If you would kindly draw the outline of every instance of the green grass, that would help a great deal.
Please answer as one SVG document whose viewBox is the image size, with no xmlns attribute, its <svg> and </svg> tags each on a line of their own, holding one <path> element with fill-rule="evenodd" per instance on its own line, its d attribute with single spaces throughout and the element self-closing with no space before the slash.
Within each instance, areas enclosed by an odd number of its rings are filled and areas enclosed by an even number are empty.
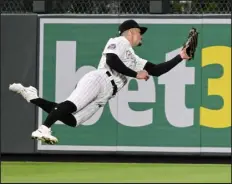
<svg viewBox="0 0 232 184">
<path fill-rule="evenodd" d="M 207 164 L 143 164 L 121 163 L 78 163 L 42 162 L 2 162 L 1 175 L 1 181 L 4 182 L 33 182 L 41 183 L 56 182 L 64 182 L 66 183 L 71 182 L 75 183 L 82 182 L 137 182 L 143 183 L 147 182 L 186 183 L 230 183 L 231 179 L 231 165 Z"/>
</svg>

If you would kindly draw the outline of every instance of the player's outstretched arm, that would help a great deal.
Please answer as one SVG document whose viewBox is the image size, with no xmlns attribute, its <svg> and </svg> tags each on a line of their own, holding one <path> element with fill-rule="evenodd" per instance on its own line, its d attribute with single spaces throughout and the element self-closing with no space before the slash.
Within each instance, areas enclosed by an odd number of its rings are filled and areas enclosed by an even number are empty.
<svg viewBox="0 0 232 184">
<path fill-rule="evenodd" d="M 143 79 L 148 80 L 149 76 L 147 71 L 143 70 L 144 71 L 139 71 L 138 73 L 135 71 L 127 67 L 120 59 L 116 54 L 111 53 L 107 53 L 106 56 L 106 62 L 110 68 L 126 76 L 127 76 L 139 79 Z"/>
<path fill-rule="evenodd" d="M 186 49 L 188 48 L 184 48 L 179 54 L 170 60 L 169 61 L 158 64 L 154 64 L 150 62 L 147 62 L 144 67 L 144 71 L 145 70 L 147 71 L 149 75 L 156 76 L 160 76 L 165 73 L 166 73 L 176 66 L 178 64 L 183 60 L 189 60 L 190 58 L 186 53 Z"/>
</svg>

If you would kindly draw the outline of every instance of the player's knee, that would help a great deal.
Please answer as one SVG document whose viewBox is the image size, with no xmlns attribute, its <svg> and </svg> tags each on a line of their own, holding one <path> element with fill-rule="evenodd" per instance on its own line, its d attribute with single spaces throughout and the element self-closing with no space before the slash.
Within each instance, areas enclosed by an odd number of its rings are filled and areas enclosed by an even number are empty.
<svg viewBox="0 0 232 184">
<path fill-rule="evenodd" d="M 76 111 L 77 109 L 76 105 L 70 101 L 65 101 L 59 104 L 55 107 L 55 110 L 60 111 L 65 113 L 70 114 Z"/>
<path fill-rule="evenodd" d="M 83 120 L 80 118 L 76 118 L 75 116 L 76 123 L 75 127 L 77 127 L 83 123 Z"/>
</svg>

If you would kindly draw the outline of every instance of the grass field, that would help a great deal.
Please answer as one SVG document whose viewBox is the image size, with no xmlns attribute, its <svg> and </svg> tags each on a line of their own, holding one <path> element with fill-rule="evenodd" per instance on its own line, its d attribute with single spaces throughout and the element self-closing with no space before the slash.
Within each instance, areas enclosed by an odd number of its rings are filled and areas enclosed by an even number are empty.
<svg viewBox="0 0 232 184">
<path fill-rule="evenodd" d="M 66 182 L 64 183 L 73 182 L 112 182 L 138 182 L 142 183 L 146 182 L 187 183 L 231 183 L 231 165 L 215 164 L 156 164 L 158 163 L 150 164 L 120 163 L 92 163 L 50 162 L 1 162 L 1 178 L 2 182 L 27 182 L 47 183 L 52 182 Z"/>
</svg>

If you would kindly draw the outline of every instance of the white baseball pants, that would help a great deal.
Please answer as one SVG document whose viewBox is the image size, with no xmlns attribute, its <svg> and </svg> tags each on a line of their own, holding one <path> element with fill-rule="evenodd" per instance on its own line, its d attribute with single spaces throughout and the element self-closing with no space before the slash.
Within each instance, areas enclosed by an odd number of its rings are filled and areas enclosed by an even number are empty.
<svg viewBox="0 0 232 184">
<path fill-rule="evenodd" d="M 106 73 L 106 70 L 95 70 L 86 74 L 81 78 L 76 87 L 69 97 L 68 96 L 67 100 L 72 102 L 76 105 L 77 109 L 77 111 L 73 114 L 75 117 L 77 122 L 77 126 L 83 123 L 93 116 L 100 108 L 101 107 L 105 105 L 112 96 L 113 90 L 113 88 L 109 78 Z"/>
</svg>

